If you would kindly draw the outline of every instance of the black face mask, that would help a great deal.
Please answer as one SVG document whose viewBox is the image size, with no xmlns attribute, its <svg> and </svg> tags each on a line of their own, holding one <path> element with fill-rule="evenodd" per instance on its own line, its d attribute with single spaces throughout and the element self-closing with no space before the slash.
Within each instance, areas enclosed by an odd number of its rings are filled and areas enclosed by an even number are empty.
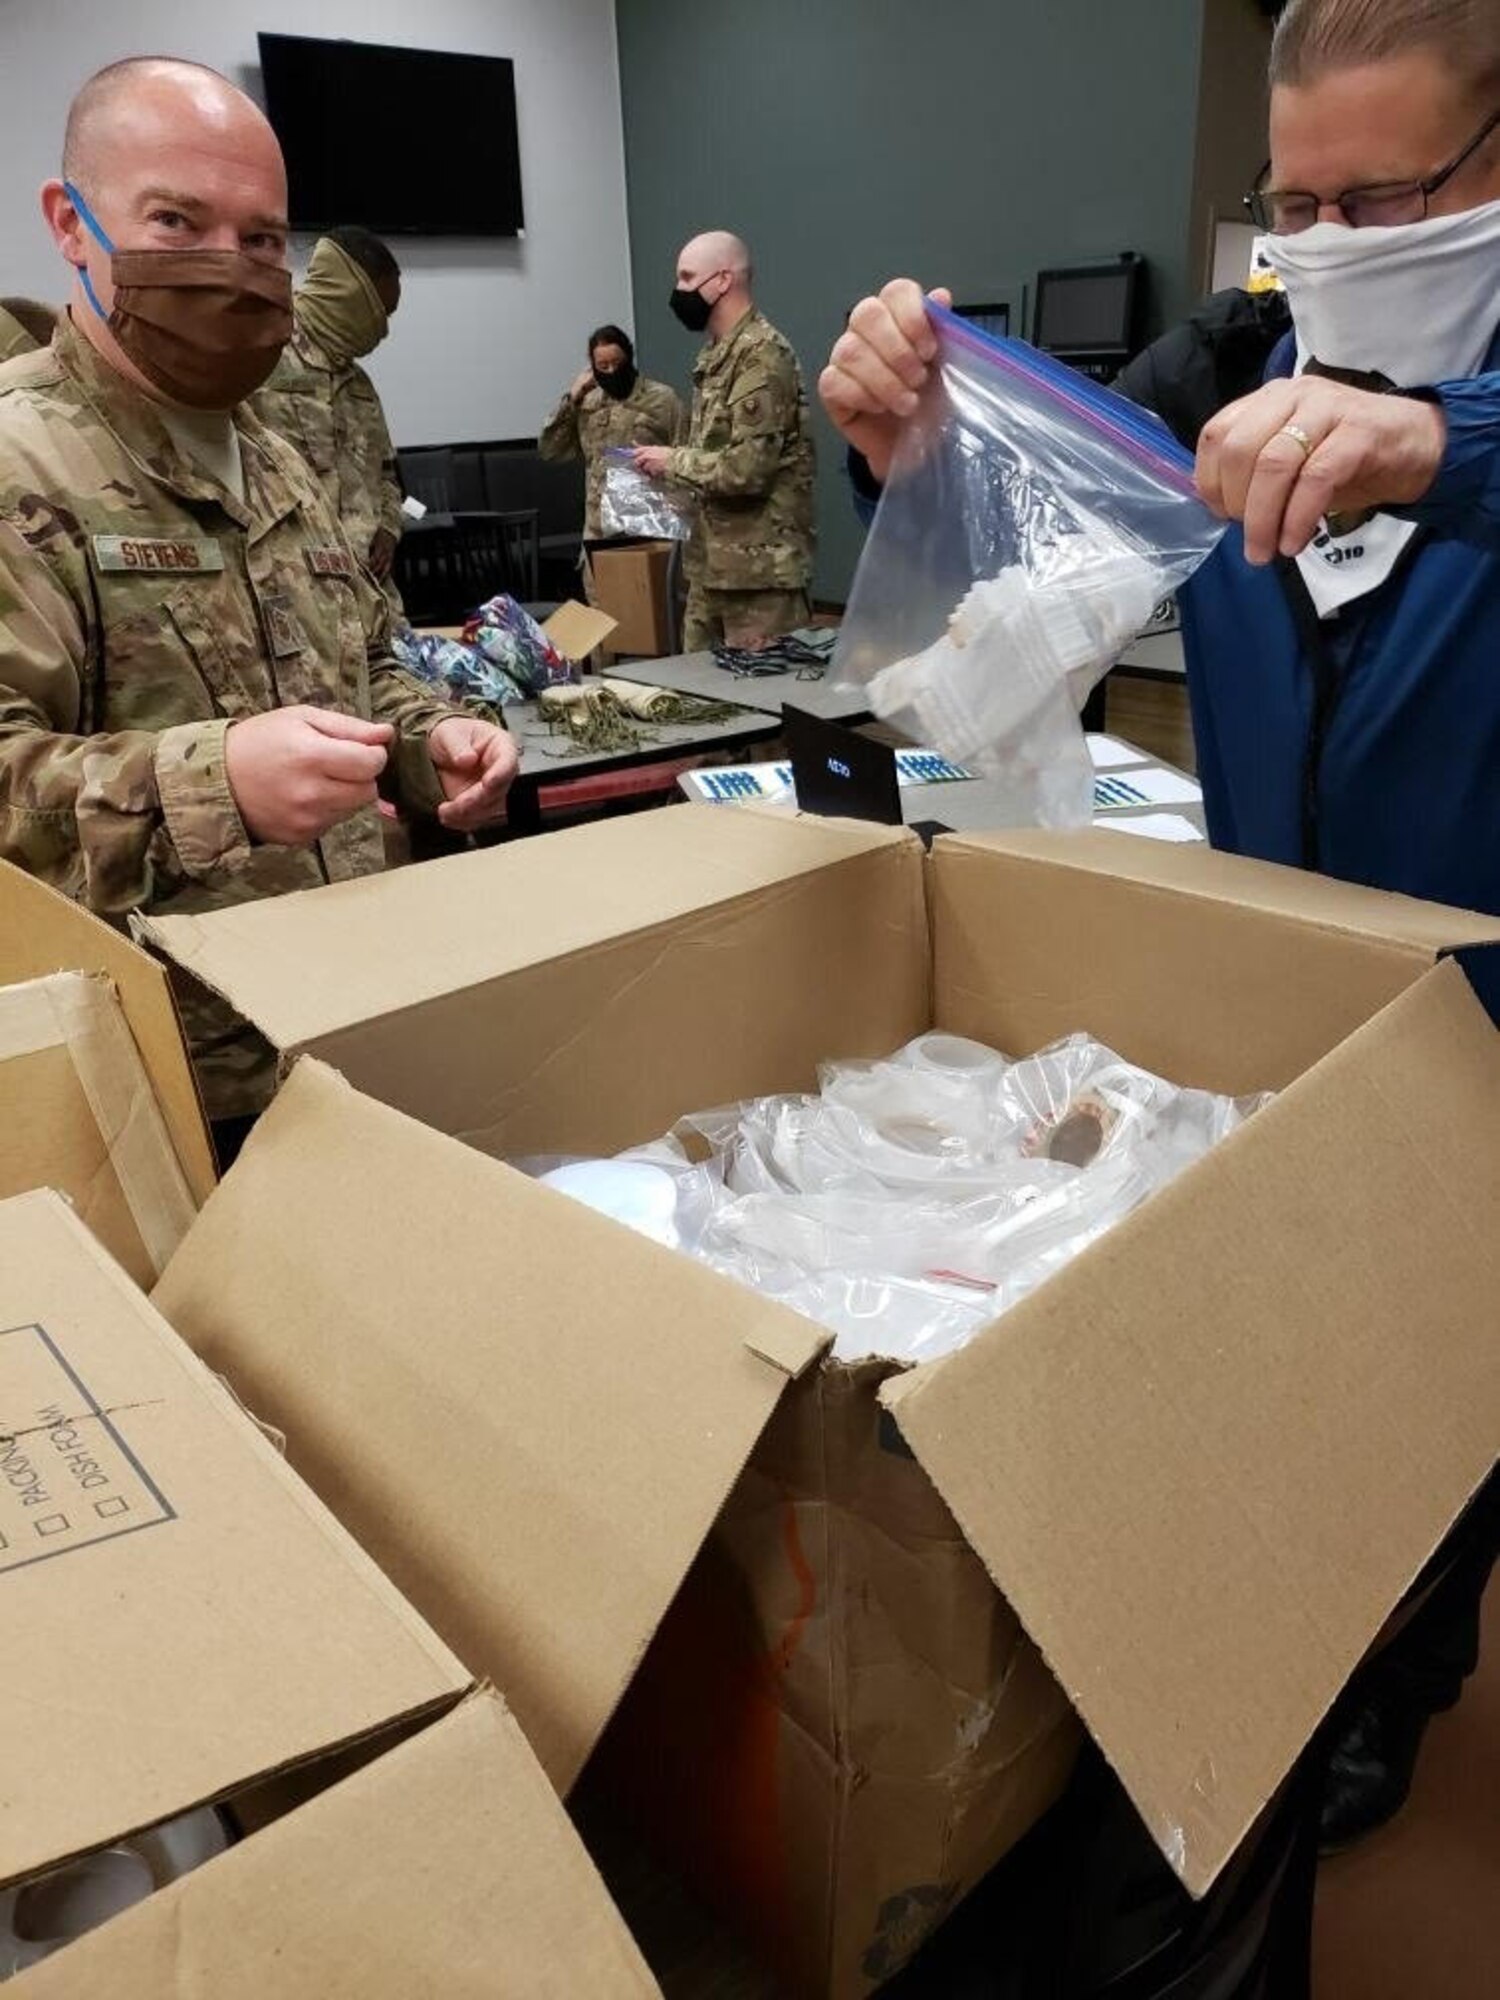
<svg viewBox="0 0 1500 2000">
<path fill-rule="evenodd" d="M 690 332 L 701 333 L 706 330 L 713 307 L 701 296 L 701 289 L 684 289 L 679 287 L 672 291 L 669 301 L 670 309 L 682 325 Z"/>
<path fill-rule="evenodd" d="M 595 368 L 593 372 L 596 384 L 605 395 L 617 401 L 622 401 L 630 395 L 637 381 L 637 370 L 629 363 L 613 371 L 605 372 Z"/>
</svg>

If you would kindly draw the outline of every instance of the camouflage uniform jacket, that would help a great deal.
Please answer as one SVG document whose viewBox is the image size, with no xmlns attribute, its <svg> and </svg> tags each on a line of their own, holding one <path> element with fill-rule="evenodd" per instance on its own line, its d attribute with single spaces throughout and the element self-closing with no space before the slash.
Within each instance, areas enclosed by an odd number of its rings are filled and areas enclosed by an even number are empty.
<svg viewBox="0 0 1500 2000">
<path fill-rule="evenodd" d="M 427 730 L 453 711 L 393 663 L 386 601 L 357 564 L 303 461 L 243 408 L 236 412 L 247 496 L 243 504 L 179 452 L 143 397 L 106 366 L 64 318 L 51 348 L 10 362 L 0 373 L 0 854 L 122 926 L 131 911 L 192 912 L 374 872 L 384 866 L 380 813 L 368 806 L 306 850 L 255 844 L 247 832 L 225 774 L 225 735 L 232 721 L 304 702 L 391 722 L 399 732 L 387 779 L 412 809 L 434 811 L 441 793 L 426 745 Z M 218 1002 L 194 987 L 180 996 L 212 1117 L 257 1109 L 271 1089 L 270 1053 Z"/>
<path fill-rule="evenodd" d="M 52 338 L 57 309 L 36 301 L 20 298 L 0 299 L 0 363 L 48 344 Z"/>
<path fill-rule="evenodd" d="M 249 402 L 256 416 L 295 447 L 315 472 L 324 494 L 361 562 L 367 561 L 376 532 L 383 528 L 398 539 L 402 531 L 401 488 L 394 449 L 379 397 L 366 371 L 356 363 L 337 360 L 299 322 L 271 380 Z"/>
<path fill-rule="evenodd" d="M 804 590 L 810 582 L 815 538 L 813 511 L 814 452 L 800 367 L 788 341 L 753 308 L 727 336 L 705 344 L 694 369 L 695 391 L 688 443 L 673 451 L 667 475 L 699 496 L 699 525 L 687 554 L 686 572 L 694 583 L 717 590 Z"/>
<path fill-rule="evenodd" d="M 617 401 L 593 385 L 577 404 L 567 392 L 549 418 L 537 442 L 542 459 L 566 459 L 582 455 L 586 469 L 585 538 L 596 539 L 600 534 L 600 506 L 605 468 L 603 454 L 607 446 L 674 445 L 686 434 L 686 418 L 681 399 L 669 385 L 639 376 L 629 396 Z"/>
</svg>

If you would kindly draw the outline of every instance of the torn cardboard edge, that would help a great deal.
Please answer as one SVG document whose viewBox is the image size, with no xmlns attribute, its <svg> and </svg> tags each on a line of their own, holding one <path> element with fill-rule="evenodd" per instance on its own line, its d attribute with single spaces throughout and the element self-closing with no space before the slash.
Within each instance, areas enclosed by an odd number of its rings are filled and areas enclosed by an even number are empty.
<svg viewBox="0 0 1500 2000">
<path fill-rule="evenodd" d="M 114 984 L 102 975 L 67 972 L 0 989 L 0 1061 L 57 1048 L 67 1053 L 153 1275 L 159 1276 L 198 1211 L 146 1070 L 121 1009 Z M 48 1134 L 38 1139 L 42 1159 Z"/>
<path fill-rule="evenodd" d="M 57 972 L 78 971 L 111 979 L 141 1059 L 152 1082 L 173 1147 L 195 1202 L 201 1202 L 217 1182 L 217 1171 L 196 1079 L 191 1067 L 167 971 L 158 959 L 131 942 L 124 932 L 11 863 L 0 861 L 0 984 L 22 983 Z"/>
</svg>

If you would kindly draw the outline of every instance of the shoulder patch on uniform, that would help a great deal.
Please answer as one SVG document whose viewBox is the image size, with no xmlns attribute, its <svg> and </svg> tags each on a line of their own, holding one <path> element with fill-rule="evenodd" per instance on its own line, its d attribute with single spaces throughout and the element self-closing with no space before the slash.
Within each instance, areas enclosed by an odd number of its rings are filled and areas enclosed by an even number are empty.
<svg viewBox="0 0 1500 2000">
<path fill-rule="evenodd" d="M 316 576 L 328 576 L 352 578 L 355 572 L 354 560 L 347 548 L 337 545 L 308 546 L 304 552 L 308 568 Z"/>
<path fill-rule="evenodd" d="M 758 362 L 756 366 L 746 370 L 736 377 L 728 392 L 728 400 L 732 403 L 740 403 L 749 397 L 767 390 L 771 387 L 773 378 L 768 370 Z"/>
<path fill-rule="evenodd" d="M 218 538 L 156 538 L 95 534 L 90 538 L 96 568 L 102 573 L 150 572 L 197 573 L 219 573 L 226 567 Z"/>
</svg>

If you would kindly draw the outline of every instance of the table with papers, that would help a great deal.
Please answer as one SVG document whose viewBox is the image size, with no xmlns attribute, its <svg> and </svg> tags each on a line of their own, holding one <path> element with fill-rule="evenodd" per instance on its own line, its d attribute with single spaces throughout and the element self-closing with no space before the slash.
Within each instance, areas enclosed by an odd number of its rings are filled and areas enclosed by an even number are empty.
<svg viewBox="0 0 1500 2000">
<path fill-rule="evenodd" d="M 1087 739 L 1095 770 L 1095 826 L 1170 842 L 1202 842 L 1205 838 L 1201 789 L 1194 778 L 1118 737 L 1091 734 Z M 908 749 L 895 752 L 904 820 L 908 826 L 934 822 L 954 831 L 987 831 L 1002 825 L 1002 787 L 927 750 Z M 688 799 L 715 804 L 755 802 L 795 809 L 796 798 L 791 765 L 780 761 L 719 767 L 682 773 L 677 784 Z"/>
</svg>

